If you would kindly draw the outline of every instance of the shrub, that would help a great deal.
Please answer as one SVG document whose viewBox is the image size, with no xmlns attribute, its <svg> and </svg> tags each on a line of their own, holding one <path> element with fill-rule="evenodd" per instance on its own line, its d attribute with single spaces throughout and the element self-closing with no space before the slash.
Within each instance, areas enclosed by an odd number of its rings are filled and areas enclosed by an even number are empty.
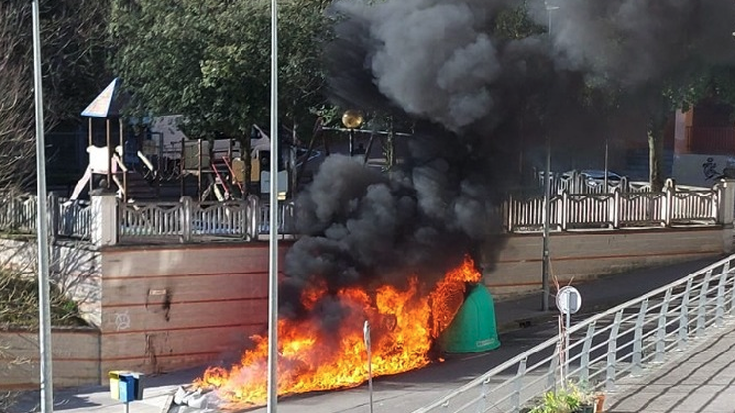
<svg viewBox="0 0 735 413">
<path fill-rule="evenodd" d="M 0 302 L 5 303 L 0 309 L 0 327 L 38 327 L 38 279 L 25 277 L 7 270 L 0 272 Z M 51 322 L 52 326 L 80 326 L 86 324 L 81 317 L 76 303 L 64 296 L 63 292 L 56 286 L 52 284 L 50 289 Z"/>
</svg>

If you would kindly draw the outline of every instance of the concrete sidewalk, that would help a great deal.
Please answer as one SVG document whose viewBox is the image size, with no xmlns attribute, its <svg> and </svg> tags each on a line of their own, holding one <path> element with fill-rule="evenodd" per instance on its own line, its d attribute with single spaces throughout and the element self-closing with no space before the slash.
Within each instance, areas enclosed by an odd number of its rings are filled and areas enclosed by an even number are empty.
<svg viewBox="0 0 735 413">
<path fill-rule="evenodd" d="M 735 413 L 735 325 L 731 322 L 726 328 L 712 332 L 688 349 L 655 370 L 636 379 L 629 379 L 619 384 L 619 388 L 614 393 L 607 395 L 606 412 L 613 413 L 656 412 L 687 413 Z"/>
<path fill-rule="evenodd" d="M 527 327 L 555 321 L 558 314 L 554 307 L 554 300 L 550 299 L 551 312 L 541 312 L 541 292 L 532 295 L 496 302 L 495 307 L 496 319 L 502 348 L 484 355 L 471 356 L 457 362 L 430 366 L 422 370 L 388 378 L 376 383 L 376 393 L 380 387 L 382 399 L 376 400 L 376 411 L 399 412 L 410 411 L 428 403 L 483 372 L 486 367 L 480 362 L 495 363 L 510 358 L 523 351 L 535 341 L 541 342 L 546 339 Z M 582 313 L 590 314 L 619 304 L 674 281 L 717 261 L 713 259 L 688 262 L 664 267 L 632 271 L 627 273 L 603 277 L 583 283 L 573 283 L 582 295 Z M 299 413 L 326 412 L 328 407 L 331 412 L 365 411 L 367 390 L 362 386 L 356 389 L 295 397 L 278 404 L 281 411 L 294 411 Z M 168 413 L 173 393 L 179 386 L 190 384 L 205 368 L 198 368 L 147 378 L 144 400 L 129 404 L 130 412 L 141 413 Z M 109 389 L 105 386 L 92 386 L 81 388 L 60 390 L 54 393 L 55 406 L 53 410 L 72 413 L 79 412 L 125 412 L 125 405 L 109 398 Z M 24 394 L 13 413 L 37 411 L 38 392 Z M 731 396 L 731 405 L 735 408 L 735 396 Z M 735 410 L 707 410 L 707 411 L 730 412 Z M 731 394 L 735 394 L 735 386 L 731 386 Z M 637 410 L 619 410 L 625 412 Z"/>
</svg>

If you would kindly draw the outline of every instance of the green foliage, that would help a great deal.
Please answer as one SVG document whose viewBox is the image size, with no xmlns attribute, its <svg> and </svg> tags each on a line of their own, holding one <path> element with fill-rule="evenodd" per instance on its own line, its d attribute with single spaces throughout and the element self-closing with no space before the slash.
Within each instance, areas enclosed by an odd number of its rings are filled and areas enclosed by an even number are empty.
<svg viewBox="0 0 735 413">
<path fill-rule="evenodd" d="M 36 279 L 24 277 L 9 271 L 1 271 L 0 276 L 0 302 L 5 303 L 0 310 L 0 326 L 9 327 L 34 327 L 38 325 L 38 283 Z M 51 285 L 51 323 L 55 326 L 75 326 L 86 325 L 81 318 L 77 304 L 66 297 L 58 287 Z"/>
<path fill-rule="evenodd" d="M 542 396 L 527 413 L 571 413 L 579 411 L 583 406 L 591 406 L 594 402 L 594 394 L 578 384 L 574 383 L 568 383 L 565 388 L 547 392 Z"/>
<path fill-rule="evenodd" d="M 514 7 L 505 8 L 498 13 L 495 19 L 495 24 L 494 33 L 498 38 L 512 40 L 517 40 L 544 33 L 546 28 L 537 24 L 529 17 L 528 12 L 527 3 L 525 0 L 523 3 Z"/>
<path fill-rule="evenodd" d="M 110 30 L 114 43 L 118 45 L 112 64 L 134 98 L 132 113 L 138 115 L 182 114 L 186 120 L 183 129 L 191 137 L 210 137 L 219 133 L 232 137 L 248 136 L 252 123 L 262 122 L 269 117 L 271 48 L 270 2 L 265 0 L 236 0 L 224 2 L 215 0 L 113 0 Z M 330 38 L 330 19 L 322 12 L 328 3 L 323 0 L 293 0 L 279 5 L 279 113 L 282 121 L 300 119 L 310 115 L 310 108 L 324 102 L 321 93 L 326 74 L 321 66 L 321 43 Z"/>
</svg>

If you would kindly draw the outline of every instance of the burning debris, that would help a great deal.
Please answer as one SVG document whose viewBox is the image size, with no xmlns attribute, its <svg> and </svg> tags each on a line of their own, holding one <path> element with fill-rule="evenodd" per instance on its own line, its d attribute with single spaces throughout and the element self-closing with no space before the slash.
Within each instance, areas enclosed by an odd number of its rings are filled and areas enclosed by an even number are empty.
<svg viewBox="0 0 735 413">
<path fill-rule="evenodd" d="M 417 276 L 410 277 L 407 285 L 402 289 L 385 284 L 374 288 L 345 287 L 332 296 L 324 284 L 313 289 L 304 290 L 301 299 L 302 306 L 316 316 L 290 320 L 281 318 L 279 326 L 278 394 L 285 395 L 358 386 L 367 380 L 366 350 L 363 341 L 363 322 L 368 319 L 372 327 L 372 374 L 376 376 L 391 375 L 422 367 L 431 362 L 430 352 L 434 341 L 449 324 L 461 306 L 467 283 L 479 282 L 481 276 L 468 256 L 461 266 L 449 272 L 428 294 L 423 293 L 428 286 L 421 284 Z M 255 337 L 255 348 L 244 353 L 239 363 L 228 369 L 216 367 L 210 368 L 188 393 L 182 389 L 176 403 L 197 407 L 215 404 L 223 408 L 264 404 L 267 396 L 267 361 L 268 343 L 266 337 Z M 338 308 L 342 318 L 338 324 L 325 326 L 320 308 Z"/>
</svg>

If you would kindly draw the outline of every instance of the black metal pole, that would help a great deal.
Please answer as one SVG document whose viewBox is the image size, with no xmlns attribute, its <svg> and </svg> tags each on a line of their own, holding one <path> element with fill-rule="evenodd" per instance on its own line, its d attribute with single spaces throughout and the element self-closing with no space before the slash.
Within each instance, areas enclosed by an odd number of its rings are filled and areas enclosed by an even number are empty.
<svg viewBox="0 0 735 413">
<path fill-rule="evenodd" d="M 544 177 L 543 231 L 542 274 L 542 311 L 549 311 L 549 297 L 550 293 L 549 278 L 549 269 L 550 265 L 549 258 L 549 237 L 550 217 L 551 207 L 550 209 L 551 187 L 551 148 L 549 135 L 546 136 L 546 163 Z"/>
<path fill-rule="evenodd" d="M 351 158 L 354 154 L 354 136 L 353 129 L 350 129 L 349 134 L 349 154 Z"/>
</svg>

